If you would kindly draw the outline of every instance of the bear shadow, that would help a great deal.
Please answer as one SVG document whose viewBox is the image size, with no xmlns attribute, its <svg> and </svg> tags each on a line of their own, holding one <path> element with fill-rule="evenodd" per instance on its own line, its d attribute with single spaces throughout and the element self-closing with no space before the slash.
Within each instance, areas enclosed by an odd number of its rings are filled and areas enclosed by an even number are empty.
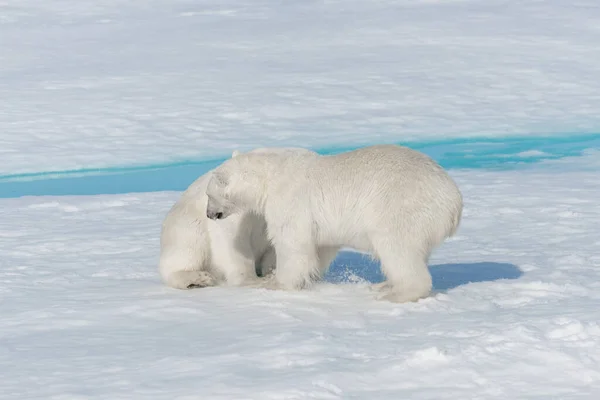
<svg viewBox="0 0 600 400">
<path fill-rule="evenodd" d="M 462 263 L 430 265 L 429 269 L 432 276 L 434 291 L 446 291 L 469 283 L 494 281 L 505 279 L 518 279 L 523 275 L 523 271 L 517 266 L 509 263 L 489 262 L 476 262 L 472 263 Z M 386 279 L 380 270 L 380 263 L 367 255 L 350 251 L 341 251 L 333 262 L 324 278 L 325 282 L 336 283 L 380 283 Z"/>
</svg>

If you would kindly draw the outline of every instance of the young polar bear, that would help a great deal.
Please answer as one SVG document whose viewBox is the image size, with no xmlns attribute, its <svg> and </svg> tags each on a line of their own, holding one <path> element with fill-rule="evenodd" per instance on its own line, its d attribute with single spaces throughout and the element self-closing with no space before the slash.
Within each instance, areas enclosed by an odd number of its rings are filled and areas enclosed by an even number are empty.
<svg viewBox="0 0 600 400">
<path fill-rule="evenodd" d="M 276 259 L 275 252 L 266 234 L 266 223 L 263 216 L 248 212 L 240 212 L 232 215 L 225 221 L 216 222 L 207 218 L 207 202 L 206 189 L 214 171 L 209 171 L 192 183 L 170 210 L 163 221 L 160 242 L 159 271 L 164 282 L 171 287 L 181 289 L 211 286 L 221 283 L 237 286 L 257 280 L 257 271 L 263 276 L 275 269 Z M 313 154 L 313 152 L 302 148 L 261 148 L 250 151 L 254 154 L 276 154 L 284 158 L 289 154 Z M 240 153 L 236 151 L 231 157 L 237 157 Z"/>
<path fill-rule="evenodd" d="M 313 153 L 301 154 L 285 157 L 279 154 L 244 154 L 227 161 L 215 170 L 207 188 L 207 216 L 213 220 L 229 218 L 234 212 L 251 212 L 265 216 L 268 234 L 276 251 L 277 265 L 273 282 L 266 285 L 274 288 L 299 289 L 308 285 L 323 274 L 341 247 L 347 246 L 370 253 L 379 259 L 387 281 L 375 287 L 382 291 L 381 298 L 397 302 L 415 301 L 428 295 L 433 287 L 427 264 L 431 251 L 458 230 L 463 208 L 462 196 L 456 184 L 443 169 L 428 156 L 405 147 L 393 145 L 378 145 L 331 156 L 323 156 Z"/>
</svg>

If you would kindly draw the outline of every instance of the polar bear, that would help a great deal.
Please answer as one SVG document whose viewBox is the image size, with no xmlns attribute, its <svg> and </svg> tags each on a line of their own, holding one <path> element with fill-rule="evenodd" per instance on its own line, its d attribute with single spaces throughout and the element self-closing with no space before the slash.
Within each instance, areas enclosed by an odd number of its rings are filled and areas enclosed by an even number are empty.
<svg viewBox="0 0 600 400">
<path fill-rule="evenodd" d="M 210 286 L 225 282 L 232 285 L 239 285 L 256 275 L 257 263 L 259 270 L 274 268 L 275 256 L 266 236 L 264 219 L 251 213 L 239 213 L 231 216 L 230 220 L 224 223 L 218 224 L 206 217 L 207 198 L 205 192 L 213 171 L 209 171 L 192 183 L 170 210 L 164 219 L 161 230 L 159 268 L 162 279 L 168 286 L 179 289 Z"/>
<path fill-rule="evenodd" d="M 216 222 L 207 218 L 206 213 L 207 201 L 206 190 L 213 171 L 209 171 L 191 184 L 169 211 L 162 224 L 160 244 L 159 271 L 164 282 L 170 287 L 182 289 L 211 286 L 223 283 L 234 286 L 242 285 L 257 279 L 258 275 L 267 275 L 275 268 L 276 256 L 273 248 L 266 235 L 266 222 L 262 216 L 249 212 L 242 212 L 232 215 L 225 221 Z M 280 155 L 313 152 L 300 148 L 257 148 L 250 153 L 275 153 Z M 240 151 L 234 151 L 231 158 L 239 156 Z"/>
<path fill-rule="evenodd" d="M 432 281 L 427 265 L 431 252 L 458 229 L 463 209 L 462 195 L 452 178 L 431 158 L 417 151 L 398 145 L 377 145 L 336 155 L 324 156 L 313 153 L 284 157 L 278 153 L 244 154 L 227 161 L 215 169 L 207 189 L 207 216 L 214 220 L 226 220 L 234 213 L 249 212 L 265 216 L 268 235 L 276 250 L 277 266 L 271 282 L 266 287 L 294 290 L 304 288 L 321 277 L 341 247 L 350 247 L 370 253 L 381 261 L 381 268 L 387 279 L 384 283 L 373 287 L 381 292 L 377 297 L 396 302 L 415 301 L 430 294 Z"/>
</svg>

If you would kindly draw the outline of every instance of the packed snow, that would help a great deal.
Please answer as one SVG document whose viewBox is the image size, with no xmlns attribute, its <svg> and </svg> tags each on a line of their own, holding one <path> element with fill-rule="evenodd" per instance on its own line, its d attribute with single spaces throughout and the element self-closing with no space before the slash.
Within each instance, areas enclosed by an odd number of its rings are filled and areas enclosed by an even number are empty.
<svg viewBox="0 0 600 400">
<path fill-rule="evenodd" d="M 533 170 L 506 172 L 465 171 L 452 173 L 465 195 L 464 221 L 457 236 L 438 249 L 430 262 L 436 293 L 418 303 L 396 304 L 375 300 L 367 285 L 382 279 L 374 262 L 357 253 L 345 252 L 338 258 L 326 280 L 310 291 L 290 292 L 224 287 L 180 291 L 163 286 L 156 271 L 160 223 L 179 192 L 71 197 L 34 197 L 0 200 L 1 270 L 0 397 L 59 399 L 127 398 L 178 399 L 425 399 L 500 398 L 504 399 L 595 398 L 600 394 L 600 239 L 598 232 L 600 187 L 597 172 L 547 172 Z"/>
<path fill-rule="evenodd" d="M 595 0 L 380 0 L 311 1 L 241 0 L 81 0 L 2 0 L 0 12 L 0 198 L 0 216 L 0 399 L 365 399 L 600 399 L 600 178 L 600 136 L 589 136 L 600 131 L 600 6 Z M 181 291 L 165 287 L 157 272 L 161 220 L 178 197 L 186 183 L 235 149 L 245 150 L 258 146 L 301 146 L 330 151 L 367 144 L 416 142 L 449 169 L 464 194 L 465 208 L 459 233 L 436 251 L 430 261 L 435 290 L 430 297 L 409 305 L 377 301 L 368 286 L 383 279 L 376 261 L 350 250 L 340 253 L 324 281 L 311 290 L 295 292 L 220 287 Z M 508 136 L 537 138 L 515 143 Z M 507 165 L 504 171 L 488 170 L 492 166 Z M 476 136 L 486 140 L 454 142 Z M 536 140 L 548 134 L 557 140 Z"/>
<path fill-rule="evenodd" d="M 505 1 L 501 0 L 425 1 L 411 0 L 283 1 L 267 0 L 158 0 L 138 1 L 116 0 L 5 0 L 0 3 L 0 174 L 152 163 L 172 160 L 227 156 L 234 148 L 247 149 L 260 145 L 299 145 L 313 147 L 390 142 L 437 137 L 588 132 L 600 132 L 600 6 L 596 0 Z"/>
</svg>

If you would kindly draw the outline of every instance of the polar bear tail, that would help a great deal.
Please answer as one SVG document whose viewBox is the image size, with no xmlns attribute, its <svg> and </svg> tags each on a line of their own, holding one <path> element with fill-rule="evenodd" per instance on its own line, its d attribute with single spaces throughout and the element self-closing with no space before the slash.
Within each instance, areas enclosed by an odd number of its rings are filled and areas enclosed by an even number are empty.
<svg viewBox="0 0 600 400">
<path fill-rule="evenodd" d="M 459 228 L 462 217 L 463 205 L 463 201 L 461 193 L 457 189 L 458 193 L 458 196 L 455 208 L 452 213 L 452 224 L 448 233 L 448 237 L 454 236 Z"/>
<path fill-rule="evenodd" d="M 460 223 L 462 216 L 462 206 L 458 211 L 458 212 L 454 214 L 453 223 L 453 225 L 449 236 L 451 237 L 455 235 L 460 225 Z"/>
</svg>

